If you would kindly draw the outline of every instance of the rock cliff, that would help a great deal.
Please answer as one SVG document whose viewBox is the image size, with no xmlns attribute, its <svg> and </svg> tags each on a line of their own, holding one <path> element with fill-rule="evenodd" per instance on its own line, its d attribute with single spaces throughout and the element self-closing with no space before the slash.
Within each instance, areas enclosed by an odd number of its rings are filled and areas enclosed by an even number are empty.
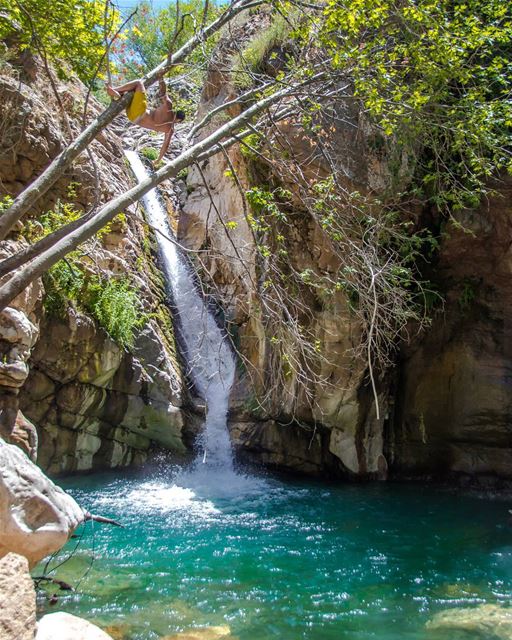
<svg viewBox="0 0 512 640">
<path fill-rule="evenodd" d="M 512 179 L 506 177 L 495 185 L 497 193 L 476 210 L 463 212 L 445 227 L 439 255 L 434 272 L 437 284 L 445 299 L 444 308 L 434 315 L 430 329 L 404 347 L 398 367 L 399 377 L 396 396 L 397 402 L 390 444 L 390 452 L 394 468 L 401 473 L 426 475 L 437 477 L 451 472 L 492 477 L 512 478 L 512 398 L 510 392 L 512 364 L 512 265 L 511 261 Z"/>
<path fill-rule="evenodd" d="M 295 293 L 307 310 L 301 320 L 305 331 L 316 336 L 316 350 L 326 355 L 314 380 L 302 381 L 300 356 L 296 353 L 298 365 L 283 375 L 276 374 L 279 363 L 272 346 L 278 342 L 292 353 L 296 348 L 287 336 L 277 337 L 279 329 L 266 324 L 261 295 L 266 276 L 243 193 L 252 187 L 272 183 L 290 191 L 293 203 L 286 239 L 287 258 L 294 272 L 335 272 L 340 267 L 329 248 L 329 241 L 301 206 L 300 181 L 293 172 L 276 175 L 275 166 L 261 165 L 256 169 L 239 147 L 234 147 L 224 157 L 220 154 L 188 172 L 188 195 L 180 218 L 179 235 L 184 244 L 193 249 L 209 249 L 211 256 L 204 270 L 204 277 L 219 297 L 243 363 L 231 400 L 231 423 L 232 435 L 241 455 L 255 456 L 266 464 L 308 473 L 353 476 L 386 476 L 387 465 L 383 450 L 383 422 L 386 411 L 387 382 L 379 390 L 381 415 L 377 417 L 367 374 L 367 361 L 356 352 L 362 329 L 350 310 L 350 305 L 345 292 L 333 293 L 328 300 L 303 289 Z M 382 189 L 388 182 L 387 168 L 371 148 L 371 132 L 365 125 L 353 101 L 346 102 L 342 119 L 335 114 L 325 126 L 331 133 L 331 148 L 336 148 L 335 161 L 351 188 L 365 191 Z M 269 18 L 264 14 L 240 26 L 220 43 L 217 55 L 210 67 L 197 116 L 198 122 L 210 111 L 236 96 L 238 91 L 235 80 L 226 69 L 225 59 L 234 59 L 237 53 L 258 31 L 267 27 Z M 300 121 L 289 119 L 280 125 L 271 142 L 274 147 L 286 143 L 286 152 L 295 159 L 306 181 L 325 177 L 330 171 L 317 143 L 304 129 Z M 283 315 L 281 329 L 291 321 Z M 210 130 L 207 126 L 198 137 L 207 135 Z"/>
<path fill-rule="evenodd" d="M 475 210 L 454 215 L 451 224 L 433 212 L 425 212 L 427 229 L 440 241 L 439 253 L 425 270 L 445 301 L 442 309 L 432 309 L 432 326 L 418 334 L 411 326 L 412 341 L 399 344 L 395 363 L 377 383 L 380 419 L 369 384 L 367 360 L 354 352 L 362 333 L 343 291 L 324 299 L 295 290 L 307 309 L 307 330 L 317 336 L 319 351 L 330 355 L 322 374 L 323 384 L 299 385 L 297 369 L 276 379 L 275 370 L 284 364 L 273 356 L 272 343 L 279 337 L 265 321 L 260 294 L 266 276 L 242 193 L 255 186 L 278 185 L 292 192 L 294 224 L 287 229 L 286 252 L 295 271 L 336 273 L 340 266 L 330 253 L 328 241 L 303 210 L 296 192 L 302 179 L 325 177 L 329 169 L 316 139 L 290 117 L 268 143 L 296 160 L 295 171 L 276 173 L 275 167 L 260 162 L 255 172 L 253 159 L 238 146 L 188 172 L 188 196 L 180 220 L 180 237 L 189 247 L 210 249 L 211 257 L 202 274 L 220 299 L 243 363 L 231 398 L 231 433 L 240 453 L 274 466 L 307 473 L 384 478 L 388 473 L 437 477 L 451 473 L 511 477 L 509 377 L 512 362 L 510 351 L 510 178 L 496 184 L 497 195 Z M 353 99 L 338 107 L 331 121 L 322 123 L 328 132 L 335 172 L 349 191 L 379 195 L 391 185 L 396 189 L 407 176 L 407 156 L 393 157 L 378 142 Z M 218 59 L 213 59 L 196 120 L 239 93 L 235 77 L 226 70 L 226 60 L 236 67 L 236 54 L 267 24 L 262 16 L 244 25 L 219 44 Z M 418 211 L 411 211 L 411 219 L 418 220 Z"/>
<path fill-rule="evenodd" d="M 0 431 L 5 440 L 21 444 L 33 457 L 38 447 L 40 465 L 53 473 L 122 466 L 144 461 L 150 448 L 159 447 L 182 451 L 182 385 L 171 322 L 160 275 L 153 263 L 152 241 L 137 209 L 132 209 L 81 249 L 75 260 L 87 278 L 96 278 L 100 283 L 125 279 L 136 292 L 146 318 L 129 349 L 119 344 L 77 305 L 71 302 L 55 314 L 46 302 L 48 293 L 40 280 L 29 287 L 0 315 Z M 63 149 L 67 139 L 80 131 L 83 122 L 95 116 L 103 107 L 90 97 L 86 116 L 82 113 L 86 91 L 78 81 L 58 82 L 58 100 L 43 67 L 27 51 L 19 58 L 3 65 L 0 75 L 0 99 L 3 111 L 0 151 L 0 197 L 15 196 Z M 46 231 L 41 224 L 41 215 L 51 211 L 72 216 L 129 188 L 134 183 L 124 164 L 121 142 L 111 126 L 92 143 L 89 154 L 83 154 L 73 166 L 35 206 L 24 223 L 0 248 L 2 256 L 12 255 L 26 245 L 26 240 Z M 74 278 L 73 262 L 70 269 Z"/>
</svg>

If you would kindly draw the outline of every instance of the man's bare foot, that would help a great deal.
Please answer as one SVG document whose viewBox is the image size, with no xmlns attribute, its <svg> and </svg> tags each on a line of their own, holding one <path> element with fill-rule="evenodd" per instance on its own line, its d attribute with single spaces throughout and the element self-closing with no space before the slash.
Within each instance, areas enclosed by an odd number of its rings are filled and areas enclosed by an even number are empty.
<svg viewBox="0 0 512 640">
<path fill-rule="evenodd" d="M 121 95 L 118 91 L 117 91 L 111 86 L 107 84 L 106 85 L 106 89 L 107 93 L 112 99 L 116 100 L 120 99 Z"/>
</svg>

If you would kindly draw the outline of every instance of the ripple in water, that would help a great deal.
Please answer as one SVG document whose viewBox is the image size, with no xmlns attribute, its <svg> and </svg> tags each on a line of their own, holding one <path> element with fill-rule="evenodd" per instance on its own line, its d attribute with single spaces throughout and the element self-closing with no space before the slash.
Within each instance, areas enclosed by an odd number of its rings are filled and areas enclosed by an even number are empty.
<svg viewBox="0 0 512 640">
<path fill-rule="evenodd" d="M 76 594 L 61 596 L 58 608 L 81 615 L 103 626 L 117 624 L 128 640 L 152 640 L 199 627 L 230 627 L 232 636 L 244 640 L 280 639 L 335 640 L 428 640 L 425 622 L 442 609 L 508 601 L 511 597 L 512 559 L 507 510 L 511 505 L 421 487 L 387 486 L 334 486 L 241 476 L 239 487 L 231 487 L 179 471 L 173 475 L 127 476 L 119 479 L 108 474 L 69 481 L 66 487 L 85 508 L 124 521 L 125 529 L 87 524 L 74 556 L 56 571 L 58 578 L 75 584 L 85 574 Z M 453 633 L 435 638 L 454 640 Z"/>
</svg>

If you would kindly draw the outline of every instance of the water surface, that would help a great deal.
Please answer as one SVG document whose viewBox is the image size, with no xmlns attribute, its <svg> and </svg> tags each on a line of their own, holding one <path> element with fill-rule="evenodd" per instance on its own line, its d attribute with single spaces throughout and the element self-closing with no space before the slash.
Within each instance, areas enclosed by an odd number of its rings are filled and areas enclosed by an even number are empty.
<svg viewBox="0 0 512 640">
<path fill-rule="evenodd" d="M 75 594 L 59 595 L 57 609 L 84 616 L 102 626 L 119 624 L 121 636 L 133 640 L 150 640 L 199 627 L 228 625 L 233 636 L 242 640 L 397 640 L 429 639 L 424 623 L 442 609 L 510 601 L 512 594 L 512 529 L 507 521 L 509 502 L 483 499 L 422 486 L 382 485 L 325 485 L 308 482 L 263 478 L 175 476 L 170 472 L 145 475 L 98 474 L 65 482 L 65 488 L 88 510 L 123 521 L 125 529 L 88 523 L 78 537 L 65 548 L 73 557 L 54 572 L 58 578 L 79 586 Z"/>
</svg>

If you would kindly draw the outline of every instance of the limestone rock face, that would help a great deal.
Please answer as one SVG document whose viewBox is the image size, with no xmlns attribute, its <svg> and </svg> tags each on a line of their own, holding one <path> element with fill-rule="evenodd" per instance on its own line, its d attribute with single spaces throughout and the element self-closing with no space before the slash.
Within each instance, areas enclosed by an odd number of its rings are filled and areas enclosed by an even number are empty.
<svg viewBox="0 0 512 640">
<path fill-rule="evenodd" d="M 289 371 L 276 382 L 276 369 L 282 366 L 272 353 L 272 334 L 257 292 L 265 273 L 241 192 L 255 186 L 254 171 L 238 147 L 233 145 L 227 153 L 230 159 L 220 153 L 188 172 L 188 194 L 179 223 L 179 237 L 187 247 L 213 249 L 207 272 L 222 297 L 221 303 L 229 322 L 236 326 L 237 346 L 243 356 L 246 374 L 240 374 L 232 392 L 230 414 L 234 444 L 244 453 L 269 464 L 307 473 L 332 473 L 349 476 L 386 476 L 387 464 L 384 454 L 382 429 L 387 407 L 387 386 L 379 390 L 380 415 L 378 420 L 368 384 L 366 359 L 353 353 L 361 337 L 361 327 L 351 313 L 346 295 L 342 292 L 335 293 L 326 300 L 305 290 L 294 293 L 308 310 L 307 319 L 301 318 L 306 330 L 315 336 L 319 352 L 327 354 L 317 378 L 326 382 L 301 383 L 301 370 Z M 387 184 L 386 166 L 371 153 L 368 141 L 371 133 L 361 126 L 362 116 L 354 106 L 355 101 L 348 101 L 329 125 L 335 137 L 332 146 L 338 149 L 335 161 L 348 188 L 362 192 L 381 189 Z M 326 237 L 302 208 L 293 173 L 274 176 L 272 167 L 265 165 L 260 178 L 265 184 L 273 180 L 291 193 L 294 208 L 286 239 L 287 260 L 296 272 L 325 270 L 335 278 L 339 266 L 330 249 Z M 268 16 L 264 13 L 237 26 L 231 36 L 220 43 L 219 50 L 210 67 L 198 112 L 198 120 L 222 103 L 236 96 L 237 90 L 226 68 L 226 61 L 234 54 L 233 41 L 239 48 L 259 29 L 266 29 Z M 280 145 L 279 140 L 286 140 L 286 152 L 298 160 L 304 179 L 321 179 L 329 173 L 325 158 L 299 122 L 287 119 L 270 145 Z M 199 135 L 205 135 L 220 122 L 217 116 Z M 233 179 L 233 168 L 239 181 Z"/>
<path fill-rule="evenodd" d="M 0 558 L 0 591 L 2 603 L 0 610 L 0 639 L 5 640 L 33 640 L 35 635 L 36 617 L 36 599 L 34 585 L 29 572 L 29 567 L 27 559 L 15 553 L 9 553 Z"/>
<path fill-rule="evenodd" d="M 181 403 L 178 372 L 172 368 L 172 363 L 159 338 L 156 326 L 149 324 L 139 337 L 133 354 L 121 349 L 89 318 L 70 309 L 66 319 L 43 320 L 41 337 L 34 350 L 31 360 L 31 372 L 21 395 L 22 410 L 39 428 L 39 463 L 51 473 L 81 471 L 97 467 L 114 467 L 143 462 L 151 446 L 158 445 L 173 450 L 183 451 L 181 432 L 183 421 L 179 407 Z"/>
<path fill-rule="evenodd" d="M 446 300 L 444 310 L 435 316 L 432 327 L 403 350 L 392 448 L 394 468 L 401 473 L 438 475 L 450 472 L 512 478 L 512 444 L 510 376 L 512 369 L 512 264 L 510 246 L 512 231 L 512 182 L 510 178 L 500 183 L 500 195 L 489 199 L 479 210 L 460 214 L 459 219 L 462 228 L 448 228 L 442 243 L 437 275 Z"/>
<path fill-rule="evenodd" d="M 95 625 L 79 617 L 63 612 L 55 612 L 42 617 L 37 626 L 36 640 L 112 640 L 112 637 Z"/>
<path fill-rule="evenodd" d="M 31 351 L 39 336 L 39 315 L 43 290 L 41 282 L 37 280 L 12 301 L 11 305 L 0 312 L 0 436 L 9 442 L 20 445 L 34 460 L 37 454 L 37 436 L 19 412 L 19 391 L 25 382 L 29 372 L 29 360 Z M 22 249 L 21 243 L 6 241 L 0 249 L 0 260 Z"/>
<path fill-rule="evenodd" d="M 283 425 L 274 421 L 254 422 L 234 422 L 230 424 L 231 437 L 241 456 L 256 459 L 267 466 L 279 469 L 287 468 L 292 471 L 303 473 L 314 476 L 336 476 L 342 474 L 343 470 L 339 457 L 330 451 L 330 440 L 329 431 L 324 428 L 316 431 L 306 429 L 295 424 Z"/>
<path fill-rule="evenodd" d="M 34 465 L 18 447 L 7 444 L 0 439 L 0 558 L 11 552 L 25 556 L 32 567 L 41 559 L 62 547 L 74 530 L 84 519 L 84 512 L 72 498 L 48 479 L 38 467 Z"/>
<path fill-rule="evenodd" d="M 157 269 L 152 266 L 151 242 L 139 220 L 129 212 L 116 219 L 97 237 L 84 246 L 84 274 L 111 278 L 129 278 L 149 316 L 130 351 L 121 348 L 91 318 L 72 307 L 53 313 L 43 309 L 44 291 L 41 281 L 34 282 L 0 314 L 0 435 L 7 441 L 19 445 L 32 457 L 39 448 L 39 465 L 53 473 L 88 470 L 94 468 L 123 466 L 144 461 L 151 449 L 159 447 L 182 451 L 182 381 L 176 358 L 172 327 Z M 2 135 L 0 142 L 0 183 L 4 193 L 14 197 L 33 180 L 81 129 L 85 89 L 79 81 L 56 82 L 67 116 L 63 116 L 41 63 L 27 52 L 18 60 L 13 58 L 0 69 L 0 101 L 3 110 Z M 87 210 L 130 188 L 134 182 L 124 163 L 121 142 L 111 125 L 90 146 L 95 168 L 87 154 L 82 155 L 35 205 L 9 239 L 0 243 L 0 259 L 18 252 L 44 230 L 41 215 L 62 205 L 72 205 L 75 212 Z M 88 119 L 97 116 L 104 108 L 92 98 L 88 102 Z M 33 429 L 31 423 L 35 425 L 39 438 L 39 446 Z"/>
</svg>

